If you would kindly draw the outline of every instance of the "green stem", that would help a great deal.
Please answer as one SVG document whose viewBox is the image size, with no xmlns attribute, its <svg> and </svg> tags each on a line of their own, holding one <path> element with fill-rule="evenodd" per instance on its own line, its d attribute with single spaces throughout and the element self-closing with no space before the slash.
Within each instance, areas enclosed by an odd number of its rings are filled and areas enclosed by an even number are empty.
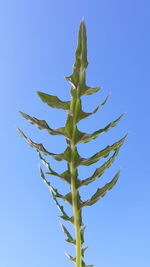
<svg viewBox="0 0 150 267">
<path fill-rule="evenodd" d="M 72 162 L 70 168 L 72 180 L 71 184 L 72 196 L 73 211 L 74 215 L 74 222 L 76 238 L 76 267 L 81 267 L 81 244 L 80 227 L 80 220 L 77 199 L 78 190 L 76 189 L 75 182 L 75 178 L 76 178 L 74 174 L 75 173 L 75 169 Z"/>
<path fill-rule="evenodd" d="M 75 121 L 76 113 L 76 107 L 75 108 L 73 116 L 72 135 L 72 139 L 70 143 L 71 153 L 70 171 L 71 173 L 71 182 L 72 200 L 73 209 L 74 219 L 74 223 L 76 238 L 76 267 L 82 267 L 82 262 L 81 257 L 82 259 L 81 251 L 82 247 L 81 242 L 80 223 L 80 212 L 78 206 L 78 190 L 76 187 L 76 181 L 77 177 L 76 176 L 75 157 L 75 151 L 76 147 L 74 143 L 74 139 L 76 123 Z M 77 101 L 75 105 L 75 106 L 77 106 Z"/>
</svg>

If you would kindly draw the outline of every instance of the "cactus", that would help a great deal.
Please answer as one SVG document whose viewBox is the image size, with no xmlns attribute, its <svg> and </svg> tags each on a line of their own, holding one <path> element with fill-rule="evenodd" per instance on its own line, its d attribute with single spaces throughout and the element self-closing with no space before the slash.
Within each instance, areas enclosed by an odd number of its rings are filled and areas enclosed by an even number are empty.
<svg viewBox="0 0 150 267">
<path fill-rule="evenodd" d="M 92 88 L 86 85 L 86 69 L 88 65 L 87 56 L 87 46 L 86 29 L 84 21 L 82 21 L 79 28 L 78 37 L 78 45 L 75 54 L 75 61 L 72 75 L 66 78 L 71 84 L 71 101 L 62 101 L 56 96 L 37 91 L 38 95 L 42 101 L 51 107 L 64 110 L 67 114 L 67 118 L 65 126 L 61 128 L 55 129 L 50 128 L 46 121 L 37 119 L 22 112 L 19 113 L 32 124 L 35 124 L 38 128 L 47 130 L 50 135 L 62 135 L 66 140 L 67 146 L 64 152 L 60 154 L 55 154 L 48 151 L 40 142 L 39 144 L 34 142 L 29 138 L 18 128 L 19 133 L 29 144 L 29 145 L 37 150 L 40 160 L 44 164 L 48 171 L 45 174 L 40 167 L 40 176 L 48 187 L 55 202 L 61 213 L 61 219 L 71 223 L 75 229 L 75 238 L 70 234 L 66 227 L 62 223 L 62 228 L 67 238 L 66 241 L 74 245 L 76 249 L 76 257 L 67 254 L 68 258 L 76 264 L 76 267 L 91 267 L 94 265 L 86 265 L 84 258 L 86 247 L 83 247 L 85 226 L 82 220 L 82 209 L 87 206 L 91 206 L 104 196 L 116 183 L 120 173 L 120 169 L 116 174 L 112 180 L 104 186 L 100 188 L 98 188 L 94 195 L 89 199 L 82 201 L 79 191 L 80 187 L 85 186 L 93 182 L 103 174 L 113 163 L 127 135 L 126 135 L 118 141 L 113 144 L 109 145 L 89 158 L 83 158 L 78 154 L 77 144 L 88 142 L 96 138 L 101 134 L 116 126 L 124 114 L 120 116 L 115 120 L 104 127 L 90 134 L 80 131 L 77 126 L 78 122 L 97 112 L 107 101 L 108 97 L 91 112 L 87 113 L 82 110 L 82 106 L 81 97 L 84 95 L 90 95 L 99 91 L 101 87 Z M 112 156 L 108 159 L 98 168 L 95 171 L 91 176 L 85 179 L 79 179 L 78 174 L 78 168 L 80 165 L 84 166 L 88 166 L 98 161 L 102 158 L 106 158 L 113 152 Z M 58 177 L 64 181 L 69 185 L 70 191 L 65 195 L 63 195 L 55 188 L 51 184 L 46 178 L 46 174 Z M 55 158 L 53 159 L 60 161 L 65 160 L 67 163 L 67 170 L 60 174 L 53 170 L 42 154 Z M 65 212 L 64 207 L 60 205 L 59 200 L 60 198 L 72 206 L 73 214 L 71 217 Z"/>
</svg>

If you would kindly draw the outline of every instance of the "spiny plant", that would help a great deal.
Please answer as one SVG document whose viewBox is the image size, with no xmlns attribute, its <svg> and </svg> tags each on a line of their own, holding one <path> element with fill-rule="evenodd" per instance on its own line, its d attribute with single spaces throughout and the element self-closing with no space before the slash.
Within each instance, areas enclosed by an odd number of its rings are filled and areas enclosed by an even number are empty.
<svg viewBox="0 0 150 267">
<path fill-rule="evenodd" d="M 120 169 L 111 181 L 102 187 L 97 189 L 94 195 L 89 199 L 83 201 L 80 196 L 79 189 L 84 186 L 86 186 L 93 182 L 98 178 L 100 178 L 105 171 L 112 165 L 127 135 L 126 135 L 118 141 L 106 147 L 89 158 L 84 158 L 79 155 L 77 145 L 81 143 L 86 143 L 98 137 L 102 133 L 117 125 L 124 113 L 115 120 L 104 127 L 90 134 L 80 131 L 77 126 L 78 122 L 97 112 L 107 101 L 108 97 L 106 97 L 105 101 L 99 105 L 91 112 L 83 112 L 81 98 L 84 95 L 90 95 L 99 91 L 101 87 L 92 88 L 86 85 L 86 69 L 88 65 L 87 56 L 87 44 L 86 29 L 84 21 L 82 21 L 79 28 L 78 37 L 78 43 L 75 55 L 75 61 L 72 75 L 66 78 L 71 84 L 71 101 L 61 101 L 58 97 L 41 92 L 37 92 L 41 100 L 51 107 L 64 110 L 67 114 L 67 118 L 65 126 L 57 129 L 51 129 L 45 120 L 40 120 L 34 117 L 32 117 L 22 112 L 19 113 L 32 124 L 35 124 L 39 129 L 43 129 L 52 135 L 62 135 L 66 140 L 67 145 L 66 149 L 63 153 L 57 154 L 50 152 L 40 143 L 35 143 L 29 138 L 18 128 L 19 133 L 29 144 L 29 145 L 37 150 L 40 160 L 49 171 L 45 173 L 40 166 L 40 173 L 42 178 L 48 187 L 57 206 L 61 213 L 61 219 L 71 223 L 75 229 L 75 238 L 70 234 L 66 227 L 62 223 L 62 228 L 67 238 L 66 241 L 76 246 L 76 257 L 67 254 L 68 258 L 76 264 L 76 267 L 91 267 L 94 265 L 86 265 L 84 258 L 85 251 L 88 247 L 83 247 L 85 226 L 82 220 L 82 209 L 87 206 L 91 206 L 103 197 L 117 182 L 120 173 Z M 95 163 L 101 159 L 109 156 L 112 151 L 113 153 L 110 158 L 105 161 L 101 166 L 97 168 L 91 176 L 85 179 L 80 179 L 78 176 L 78 166 L 88 166 Z M 62 195 L 57 189 L 52 186 L 50 182 L 46 179 L 45 174 L 51 175 L 59 178 L 68 183 L 70 190 L 66 195 Z M 65 160 L 67 163 L 67 170 L 62 173 L 58 173 L 52 169 L 50 165 L 43 156 L 44 155 L 53 157 L 56 161 L 61 161 Z M 64 209 L 64 207 L 59 203 L 58 199 L 63 200 L 71 205 L 73 210 L 73 215 L 69 216 Z"/>
</svg>

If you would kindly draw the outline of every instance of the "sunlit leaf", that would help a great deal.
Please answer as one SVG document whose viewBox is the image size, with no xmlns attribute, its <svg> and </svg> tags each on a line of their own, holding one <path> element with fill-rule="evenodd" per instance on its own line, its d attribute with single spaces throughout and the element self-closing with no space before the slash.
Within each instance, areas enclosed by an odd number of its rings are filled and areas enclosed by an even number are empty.
<svg viewBox="0 0 150 267">
<path fill-rule="evenodd" d="M 69 111 L 70 107 L 70 101 L 62 101 L 56 96 L 50 95 L 39 91 L 37 92 L 41 100 L 45 103 L 54 108 L 61 109 L 66 110 L 64 111 Z"/>
</svg>

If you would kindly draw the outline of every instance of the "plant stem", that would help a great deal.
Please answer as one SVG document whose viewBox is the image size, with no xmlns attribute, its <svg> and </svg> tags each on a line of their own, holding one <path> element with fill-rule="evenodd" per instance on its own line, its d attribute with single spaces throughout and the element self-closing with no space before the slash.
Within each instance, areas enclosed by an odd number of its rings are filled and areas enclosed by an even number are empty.
<svg viewBox="0 0 150 267">
<path fill-rule="evenodd" d="M 76 267 L 81 267 L 81 244 L 80 227 L 80 217 L 78 207 L 77 196 L 78 198 L 78 190 L 76 188 L 76 181 L 75 183 L 76 176 L 75 178 L 76 172 L 76 168 L 74 167 L 74 163 L 72 158 L 72 161 L 70 165 L 71 178 L 71 182 L 72 198 L 73 209 L 74 217 L 74 222 L 76 238 Z M 72 154 L 73 156 L 73 152 L 72 150 Z M 73 147 L 72 148 L 73 150 Z"/>
<path fill-rule="evenodd" d="M 76 122 L 77 106 L 78 102 L 78 98 L 76 99 L 74 99 L 75 101 L 75 107 L 73 111 L 73 115 L 72 134 L 72 139 L 70 143 L 71 153 L 70 171 L 71 175 L 71 182 L 72 200 L 73 209 L 74 219 L 74 223 L 76 239 L 76 267 L 82 267 L 81 253 L 82 245 L 81 247 L 81 242 L 80 223 L 80 211 L 78 207 L 78 190 L 76 186 L 76 178 L 77 180 L 76 174 L 75 159 L 75 151 L 76 147 L 74 143 L 75 135 Z M 72 103 L 73 101 L 72 99 Z"/>
</svg>

